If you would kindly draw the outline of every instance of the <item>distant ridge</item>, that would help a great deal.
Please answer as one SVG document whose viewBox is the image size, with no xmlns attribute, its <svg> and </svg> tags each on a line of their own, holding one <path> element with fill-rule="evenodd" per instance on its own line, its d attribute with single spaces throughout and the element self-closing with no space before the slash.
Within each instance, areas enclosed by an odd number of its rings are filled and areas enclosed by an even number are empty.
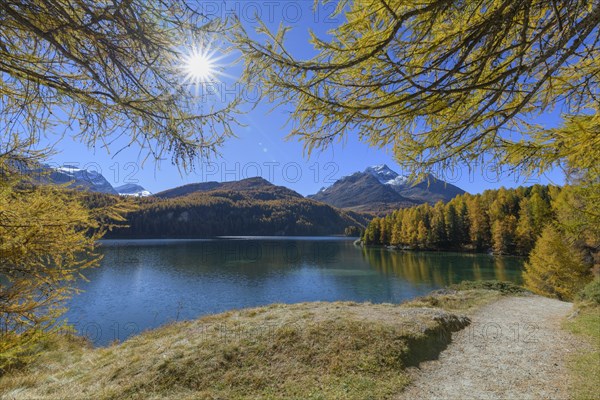
<svg viewBox="0 0 600 400">
<path fill-rule="evenodd" d="M 175 198 L 189 195 L 193 193 L 215 191 L 215 190 L 230 191 L 242 191 L 278 188 L 277 190 L 286 192 L 286 195 L 294 197 L 303 197 L 302 195 L 292 190 L 282 186 L 277 186 L 260 177 L 253 177 L 237 181 L 219 182 L 214 181 L 188 184 L 163 191 L 155 194 L 154 196 L 160 198 Z"/>
<path fill-rule="evenodd" d="M 108 236 L 114 238 L 176 238 L 261 235 L 282 236 L 342 235 L 348 232 L 359 233 L 366 225 L 369 219 L 367 216 L 339 209 L 327 204 L 306 198 L 294 191 L 285 187 L 275 185 L 259 177 L 220 183 L 216 182 L 194 183 L 167 190 L 139 200 L 140 208 L 128 215 L 128 227 L 110 232 Z"/>
</svg>

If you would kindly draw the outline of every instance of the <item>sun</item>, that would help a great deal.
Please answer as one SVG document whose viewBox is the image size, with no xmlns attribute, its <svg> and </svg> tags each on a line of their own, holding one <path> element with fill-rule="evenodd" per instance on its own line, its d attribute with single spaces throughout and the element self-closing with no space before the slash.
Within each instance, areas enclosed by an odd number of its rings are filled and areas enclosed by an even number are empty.
<svg viewBox="0 0 600 400">
<path fill-rule="evenodd" d="M 228 67 L 232 66 L 232 62 L 227 62 L 228 52 L 223 50 L 219 45 L 212 40 L 203 40 L 195 45 L 187 45 L 180 47 L 177 51 L 178 55 L 176 61 L 176 66 L 182 81 L 180 85 L 192 91 L 195 97 L 213 96 L 220 93 L 223 81 L 237 78 L 226 73 Z"/>
<path fill-rule="evenodd" d="M 219 55 L 217 49 L 209 45 L 207 46 L 201 46 L 190 48 L 182 54 L 180 61 L 180 69 L 185 77 L 185 81 L 196 85 L 197 87 L 208 83 L 214 83 L 220 75 L 224 75 L 222 69 L 224 66 L 218 63 L 225 57 L 223 55 Z"/>
<path fill-rule="evenodd" d="M 187 78 L 197 83 L 201 83 L 211 81 L 215 78 L 217 72 L 215 60 L 211 58 L 210 54 L 202 52 L 195 52 L 186 57 L 183 68 Z"/>
</svg>

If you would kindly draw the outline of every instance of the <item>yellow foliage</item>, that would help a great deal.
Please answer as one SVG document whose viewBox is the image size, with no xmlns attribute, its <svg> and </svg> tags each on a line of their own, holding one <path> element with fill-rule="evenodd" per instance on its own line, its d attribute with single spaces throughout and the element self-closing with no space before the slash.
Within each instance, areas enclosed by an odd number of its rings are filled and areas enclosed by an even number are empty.
<svg viewBox="0 0 600 400">
<path fill-rule="evenodd" d="M 157 160 L 168 154 L 173 155 L 173 161 L 184 168 L 192 167 L 198 156 L 212 154 L 229 137 L 235 135 L 231 127 L 237 125 L 234 115 L 240 113 L 241 96 L 232 96 L 224 101 L 200 102 L 193 96 L 182 72 L 182 64 L 192 47 L 204 42 L 207 35 L 224 31 L 224 24 L 215 18 L 209 21 L 195 10 L 198 6 L 184 0 L 155 1 L 139 0 L 118 1 L 68 0 L 0 1 L 0 54 L 2 77 L 0 88 L 1 113 L 0 122 L 3 131 L 19 135 L 22 139 L 38 137 L 47 133 L 50 126 L 67 126 L 77 132 L 74 136 L 90 147 L 114 142 L 112 135 L 127 135 L 129 142 L 145 149 L 147 156 Z"/>
<path fill-rule="evenodd" d="M 550 1 L 511 1 L 501 0 L 463 1 L 433 0 L 353 0 L 337 8 L 343 22 L 321 40 L 312 35 L 317 55 L 307 61 L 296 58 L 285 42 L 286 27 L 275 33 L 264 26 L 260 27 L 261 41 L 243 32 L 236 37 L 249 66 L 246 76 L 251 83 L 261 76 L 266 94 L 286 105 L 293 105 L 294 136 L 303 141 L 308 151 L 325 148 L 351 132 L 370 145 L 392 149 L 399 163 L 418 172 L 427 172 L 435 166 L 448 167 L 465 162 L 471 165 L 490 160 L 523 167 L 527 172 L 542 171 L 564 159 L 571 160 L 585 154 L 589 165 L 600 165 L 597 104 L 600 48 L 597 38 L 600 24 L 600 3 L 586 0 Z M 534 117 L 560 108 L 566 124 L 558 130 L 536 124 Z"/>
<path fill-rule="evenodd" d="M 62 303 L 76 291 L 73 286 L 74 281 L 82 276 L 82 271 L 98 264 L 100 257 L 95 251 L 96 243 L 108 226 L 123 220 L 123 214 L 128 208 L 119 202 L 102 208 L 90 208 L 83 203 L 83 194 L 59 187 L 35 185 L 27 182 L 24 177 L 7 174 L 0 183 L 0 336 L 0 371 L 15 362 L 23 362 L 30 347 L 35 345 L 46 331 L 61 328 L 56 323 L 56 318 L 63 312 Z"/>
<path fill-rule="evenodd" d="M 534 292 L 545 296 L 556 297 L 562 300 L 571 300 L 591 279 L 589 267 L 584 260 L 581 253 L 572 245 L 566 241 L 559 231 L 553 225 L 548 225 L 544 229 L 534 248 L 531 253 L 528 261 L 525 266 L 524 280 L 527 288 Z"/>
</svg>

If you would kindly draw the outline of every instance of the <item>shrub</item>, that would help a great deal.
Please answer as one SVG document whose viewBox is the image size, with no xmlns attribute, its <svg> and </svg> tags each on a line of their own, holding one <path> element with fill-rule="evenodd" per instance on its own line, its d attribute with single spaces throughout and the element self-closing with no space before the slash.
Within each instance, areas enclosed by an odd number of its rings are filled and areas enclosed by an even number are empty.
<svg viewBox="0 0 600 400">
<path fill-rule="evenodd" d="M 527 292 L 524 288 L 511 282 L 504 281 L 490 280 L 485 280 L 483 281 L 464 281 L 458 284 L 452 285 L 451 284 L 450 289 L 459 290 L 476 290 L 480 289 L 487 290 L 493 290 L 498 291 L 504 294 L 521 294 Z"/>
<path fill-rule="evenodd" d="M 596 278 L 582 289 L 579 293 L 577 297 L 579 301 L 595 303 L 595 304 L 600 305 L 600 278 Z"/>
</svg>

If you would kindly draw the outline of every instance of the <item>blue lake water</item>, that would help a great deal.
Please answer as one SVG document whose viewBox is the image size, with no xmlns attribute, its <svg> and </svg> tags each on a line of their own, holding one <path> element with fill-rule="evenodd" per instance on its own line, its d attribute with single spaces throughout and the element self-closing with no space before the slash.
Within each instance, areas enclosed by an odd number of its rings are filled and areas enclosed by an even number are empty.
<svg viewBox="0 0 600 400">
<path fill-rule="evenodd" d="M 88 337 L 97 345 L 105 345 L 116 340 L 123 340 L 132 335 L 177 320 L 193 319 L 203 315 L 234 309 L 277 303 L 289 303 L 311 301 L 363 301 L 398 303 L 463 280 L 499 279 L 521 283 L 522 259 L 510 257 L 494 257 L 484 254 L 417 252 L 398 252 L 380 248 L 361 248 L 353 245 L 351 238 L 322 238 L 238 237 L 209 240 L 133 240 L 103 241 L 100 250 L 104 256 L 100 267 L 84 272 L 89 282 L 81 281 L 77 285 L 84 291 L 70 300 L 66 317 L 79 333 Z"/>
</svg>

